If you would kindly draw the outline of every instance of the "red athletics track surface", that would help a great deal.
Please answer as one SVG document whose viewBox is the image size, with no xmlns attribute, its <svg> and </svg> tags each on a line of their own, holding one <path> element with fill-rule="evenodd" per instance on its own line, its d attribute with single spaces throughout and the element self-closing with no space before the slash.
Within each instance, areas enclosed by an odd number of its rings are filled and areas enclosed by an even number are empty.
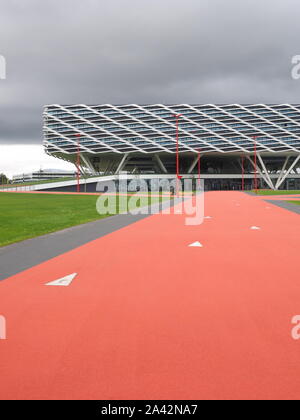
<svg viewBox="0 0 300 420">
<path fill-rule="evenodd" d="M 155 215 L 33 268 L 0 283 L 0 312 L 7 318 L 7 340 L 0 340 L 0 397 L 12 399 L 260 399 L 300 399 L 300 342 L 291 339 L 292 316 L 300 314 L 299 246 L 300 229 L 299 216 L 251 196 L 238 192 L 212 192 L 206 194 L 206 215 L 213 217 L 200 226 L 190 227 L 184 225 L 184 215 Z M 43 284 L 75 272 L 79 274 L 69 287 L 50 287 Z M 193 241 L 200 241 L 204 248 L 188 248 Z M 260 226 L 262 230 L 249 230 L 252 225 Z"/>
</svg>

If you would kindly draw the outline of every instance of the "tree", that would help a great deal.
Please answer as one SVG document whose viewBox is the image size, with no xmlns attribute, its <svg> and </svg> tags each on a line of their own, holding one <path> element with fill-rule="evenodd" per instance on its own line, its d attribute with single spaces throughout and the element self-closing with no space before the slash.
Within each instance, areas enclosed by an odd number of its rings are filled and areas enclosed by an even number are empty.
<svg viewBox="0 0 300 420">
<path fill-rule="evenodd" d="M 4 173 L 0 173 L 0 185 L 8 184 L 9 183 L 9 179 L 8 178 Z"/>
</svg>

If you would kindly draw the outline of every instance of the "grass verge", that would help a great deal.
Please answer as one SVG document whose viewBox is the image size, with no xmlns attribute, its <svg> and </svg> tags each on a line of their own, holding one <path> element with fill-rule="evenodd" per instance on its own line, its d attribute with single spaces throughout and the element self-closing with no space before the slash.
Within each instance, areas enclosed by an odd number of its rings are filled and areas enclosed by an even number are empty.
<svg viewBox="0 0 300 420">
<path fill-rule="evenodd" d="M 270 190 L 259 190 L 257 194 L 260 195 L 291 195 L 300 194 L 300 190 L 276 190 L 278 191 Z M 255 192 L 254 190 L 251 192 Z"/>
<path fill-rule="evenodd" d="M 27 239 L 61 230 L 69 227 L 101 219 L 111 215 L 99 215 L 96 210 L 96 202 L 99 196 L 73 195 L 62 195 L 19 193 L 6 193 L 4 192 L 0 194 L 0 247 Z M 148 204 L 146 196 L 142 203 L 131 200 L 131 204 L 130 208 L 142 207 Z M 161 202 L 164 198 L 158 197 L 153 201 Z M 119 211 L 119 203 L 117 198 L 117 214 Z M 130 200 L 129 196 L 126 200 Z"/>
</svg>

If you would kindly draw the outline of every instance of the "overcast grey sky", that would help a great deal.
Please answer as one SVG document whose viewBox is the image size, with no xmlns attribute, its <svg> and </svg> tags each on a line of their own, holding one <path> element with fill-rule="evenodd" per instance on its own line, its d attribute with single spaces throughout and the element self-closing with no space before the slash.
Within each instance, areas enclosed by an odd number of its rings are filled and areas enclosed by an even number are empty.
<svg viewBox="0 0 300 420">
<path fill-rule="evenodd" d="M 0 144 L 42 144 L 42 105 L 49 103 L 209 103 L 259 103 L 299 102 L 300 80 L 296 81 L 291 78 L 292 56 L 300 53 L 300 0 L 83 0 L 0 0 L 0 54 L 6 57 L 7 65 L 7 80 L 0 80 Z"/>
</svg>

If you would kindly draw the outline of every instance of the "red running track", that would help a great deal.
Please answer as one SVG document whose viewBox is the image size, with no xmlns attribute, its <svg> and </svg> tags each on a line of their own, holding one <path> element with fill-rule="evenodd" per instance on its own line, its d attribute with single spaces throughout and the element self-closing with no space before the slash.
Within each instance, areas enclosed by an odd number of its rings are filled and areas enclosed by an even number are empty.
<svg viewBox="0 0 300 420">
<path fill-rule="evenodd" d="M 212 192 L 206 194 L 206 215 L 213 217 L 200 226 L 192 227 L 184 225 L 184 215 L 155 215 L 40 265 L 0 283 L 0 313 L 7 318 L 7 340 L 0 340 L 0 398 L 11 399 L 300 399 L 300 342 L 291 339 L 292 316 L 300 314 L 299 248 L 300 227 L 299 216 L 240 192 Z M 69 287 L 49 287 L 44 284 L 74 272 L 79 274 Z M 204 248 L 188 248 L 189 243 L 200 241 Z M 261 230 L 249 230 L 252 225 L 260 226 Z"/>
</svg>

